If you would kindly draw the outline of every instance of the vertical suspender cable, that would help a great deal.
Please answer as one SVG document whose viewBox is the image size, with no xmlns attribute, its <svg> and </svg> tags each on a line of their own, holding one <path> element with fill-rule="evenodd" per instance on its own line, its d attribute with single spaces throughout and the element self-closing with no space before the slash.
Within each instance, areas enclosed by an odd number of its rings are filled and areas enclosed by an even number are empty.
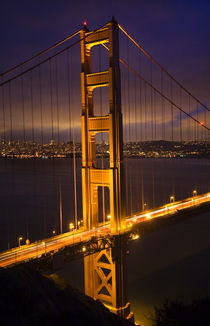
<svg viewBox="0 0 210 326">
<path fill-rule="evenodd" d="M 37 208 L 37 207 L 34 202 L 36 202 L 36 189 L 35 185 L 36 179 L 36 161 L 35 154 L 36 156 L 35 147 L 35 138 L 34 121 L 34 105 L 33 88 L 33 72 L 31 69 L 30 74 L 30 88 L 31 106 L 31 115 L 32 133 L 33 153 L 33 194 L 32 205 L 36 206 L 35 207 L 35 214 L 36 216 Z M 28 239 L 29 241 L 29 236 Z"/>
<path fill-rule="evenodd" d="M 59 97 L 58 92 L 58 72 L 57 61 L 57 57 L 55 57 L 55 75 L 56 91 L 56 102 L 57 118 L 57 136 L 58 146 L 60 146 L 60 134 L 59 117 L 59 100 L 58 95 Z"/>
<path fill-rule="evenodd" d="M 30 73 L 30 89 L 31 105 L 31 118 L 32 130 L 32 134 L 33 150 L 33 155 L 35 158 L 35 148 L 34 144 L 35 140 L 34 133 L 34 112 L 33 97 L 33 75 L 32 77 L 33 72 L 31 70 Z"/>
<path fill-rule="evenodd" d="M 25 104 L 24 89 L 23 80 L 23 76 L 21 76 L 21 89 L 22 105 L 22 111 L 23 127 L 23 136 L 24 146 L 26 146 L 26 139 L 25 122 Z M 28 239 L 29 231 L 29 226 L 28 215 L 27 213 L 26 220 L 26 239 Z M 24 160 L 24 168 L 25 166 L 25 158 Z M 23 184 L 24 191 L 25 193 L 25 188 Z M 24 193 L 24 197 L 25 199 L 25 195 Z"/>
<path fill-rule="evenodd" d="M 6 149 L 6 134 L 5 127 L 6 129 L 5 122 L 5 105 L 4 90 L 4 86 L 2 86 L 2 106 L 3 124 L 3 140 L 2 144 L 4 149 Z M 7 228 L 8 226 L 7 233 L 7 248 L 10 249 L 10 240 L 11 236 L 10 231 L 10 215 L 8 214 L 8 210 L 5 206 L 5 216 L 7 220 Z M 4 167 L 6 171 L 7 164 L 7 161 L 6 154 L 5 152 L 4 163 Z M 8 194 L 8 190 L 5 186 L 5 190 Z M 8 195 L 7 193 L 7 197 L 8 199 Z M 3 79 L 2 77 L 1 79 Z"/>
<path fill-rule="evenodd" d="M 183 177 L 183 162 L 184 158 L 182 156 L 179 161 L 180 162 L 181 178 L 182 182 L 180 182 L 180 189 L 181 199 L 183 199 L 183 188 L 182 183 L 185 184 Z M 180 145 L 183 151 L 184 148 L 183 145 L 182 125 L 182 112 L 181 110 L 179 111 L 180 115 L 179 113 L 180 123 Z M 182 109 L 182 90 L 180 86 L 180 106 Z"/>
<path fill-rule="evenodd" d="M 12 160 L 12 174 L 11 172 L 12 180 L 12 200 L 11 198 L 12 206 L 12 212 L 13 220 L 12 222 L 14 230 L 14 243 L 16 243 L 17 235 L 17 231 L 16 218 L 17 218 L 14 205 L 13 202 L 14 198 L 15 184 L 14 179 L 15 169 L 14 160 Z M 12 110 L 12 105 L 11 88 L 11 82 L 9 82 L 9 103 L 10 121 L 10 144 L 12 144 L 13 140 L 13 127 Z"/>
<path fill-rule="evenodd" d="M 171 165 L 172 187 L 172 195 L 175 196 L 175 175 L 174 162 L 174 158 L 172 154 L 171 160 L 172 166 Z M 174 122 L 173 105 L 171 102 L 171 139 L 173 150 L 174 152 Z M 170 79 L 170 94 L 171 100 L 173 103 L 173 90 L 172 79 Z"/>
<path fill-rule="evenodd" d="M 41 66 L 39 66 L 39 91 L 40 107 L 40 116 L 41 132 L 41 144 L 43 148 L 43 115 L 42 108 L 43 110 L 42 105 L 42 87 L 41 80 L 42 82 L 41 70 Z M 40 61 L 40 56 L 39 58 L 39 63 Z"/>
<path fill-rule="evenodd" d="M 60 215 L 59 213 L 60 219 L 60 232 L 62 235 L 63 231 L 63 221 L 62 206 L 62 198 L 61 185 L 61 181 L 59 181 L 59 211 Z"/>
<path fill-rule="evenodd" d="M 127 71 L 127 80 L 128 102 L 128 134 L 129 148 L 131 145 L 131 135 L 130 130 L 131 126 L 131 115 L 130 110 L 131 112 L 130 105 L 130 72 L 128 68 Z M 130 216 L 132 216 L 132 158 L 128 161 L 130 161 L 129 168 L 130 172 L 129 179 L 130 182 L 129 183 L 130 206 Z M 129 50 L 128 37 L 127 39 L 127 59 L 128 65 L 130 65 Z"/>
<path fill-rule="evenodd" d="M 190 135 L 191 137 L 190 131 L 190 127 L 191 125 L 190 120 L 192 119 L 188 118 L 187 121 L 188 119 L 188 141 L 190 141 Z M 188 110 L 189 116 L 190 114 L 190 94 L 189 97 Z"/>
<path fill-rule="evenodd" d="M 138 151 L 137 134 L 137 125 L 138 123 L 137 118 L 138 120 L 137 113 L 137 103 L 136 84 L 136 75 L 134 81 L 135 82 L 134 89 L 134 107 L 135 125 L 135 150 L 136 174 L 136 202 L 135 209 L 138 213 L 139 209 L 139 178 L 138 161 L 138 154 L 137 149 Z"/>
<path fill-rule="evenodd" d="M 153 209 L 155 206 L 155 161 L 154 161 L 155 159 L 153 155 L 152 156 L 152 191 L 152 203 Z M 153 131 L 154 125 L 154 116 L 153 99 L 153 90 L 151 87 L 151 94 L 150 92 L 151 100 L 151 120 L 152 132 L 151 136 L 152 142 L 152 150 L 154 154 L 153 145 L 154 147 L 154 129 Z M 153 84 L 153 74 L 152 65 L 152 61 L 150 61 L 150 80 L 152 86 Z"/>
<path fill-rule="evenodd" d="M 41 74 L 42 65 L 39 65 L 39 75 L 38 73 L 39 81 L 39 90 L 40 108 L 40 115 L 41 133 L 41 149 L 43 155 L 44 153 L 44 141 L 43 124 L 43 105 L 42 100 L 43 102 L 42 85 L 42 72 Z M 44 217 L 44 220 L 43 222 L 41 217 L 42 224 L 44 222 L 44 226 L 46 223 L 46 219 L 44 199 L 45 196 L 44 191 L 44 177 L 41 179 L 42 183 L 41 191 L 42 193 L 42 213 Z M 40 62 L 40 56 L 39 58 L 39 64 Z"/>
<path fill-rule="evenodd" d="M 143 141 L 143 113 L 142 96 L 142 81 L 140 78 L 139 83 L 139 87 L 140 101 L 139 106 L 140 104 L 140 127 L 141 125 L 140 133 L 140 137 L 141 151 L 143 151 L 142 147 Z M 144 158 L 143 156 L 140 162 L 140 166 L 141 182 L 141 206 L 142 212 L 144 209 Z M 141 54 L 140 52 L 139 67 L 139 75 L 141 76 L 142 67 L 142 63 L 141 58 L 142 60 Z"/>
<path fill-rule="evenodd" d="M 55 58 L 55 87 L 56 103 L 56 107 L 57 123 L 57 147 L 59 150 L 60 146 L 60 140 L 59 119 L 59 103 L 58 86 L 58 70 L 57 59 L 57 55 Z M 56 185 L 56 192 L 58 191 L 59 193 L 59 186 L 57 189 L 57 182 Z M 57 161 L 56 159 L 54 162 L 54 168 L 55 166 Z M 60 215 L 60 208 L 58 210 Z M 60 203 L 59 202 L 59 207 L 60 207 Z M 56 196 L 57 198 L 57 195 Z"/>
<path fill-rule="evenodd" d="M 162 177 L 162 182 L 163 198 L 165 204 L 166 202 L 166 158 L 164 158 L 163 161 L 162 172 L 163 170 Z M 161 96 L 161 105 L 162 123 L 162 137 L 163 145 L 164 147 L 165 135 L 165 104 L 163 96 Z M 163 94 L 163 73 L 161 69 L 161 94 Z"/>
<path fill-rule="evenodd" d="M 73 162 L 74 180 L 74 197 L 75 215 L 75 225 L 76 229 L 78 225 L 77 204 L 77 189 L 76 170 L 76 160 L 75 155 L 76 155 L 75 136 L 75 123 L 74 118 L 75 120 L 74 109 L 74 99 L 72 78 L 72 55 L 70 58 L 70 81 L 71 99 L 72 115 L 72 119 L 73 137 Z"/>
<path fill-rule="evenodd" d="M 126 157 L 125 166 L 125 180 L 126 198 L 126 215 L 128 215 L 129 211 L 128 191 L 128 156 L 127 151 L 128 147 L 127 136 L 127 109 L 126 84 L 126 74 L 125 69 L 123 66 L 124 70 L 123 79 L 124 80 L 123 84 L 124 88 L 123 87 L 124 101 L 124 137 Z"/>
<path fill-rule="evenodd" d="M 70 78 L 69 73 L 70 75 L 69 57 L 71 56 L 71 53 L 69 49 L 68 49 L 66 53 L 67 55 L 67 79 L 68 95 L 68 112 L 69 128 L 69 143 L 71 140 L 71 105 L 70 88 Z"/>
<path fill-rule="evenodd" d="M 51 136 L 53 151 L 53 158 L 54 156 L 54 121 L 53 117 L 54 119 L 53 112 L 53 97 L 52 93 L 53 95 L 52 86 L 52 62 L 53 61 L 49 60 L 49 64 L 50 78 L 50 103 L 51 111 L 50 109 L 51 121 Z"/>
<path fill-rule="evenodd" d="M 10 140 L 12 143 L 13 139 L 13 125 L 12 114 L 12 110 L 11 95 L 11 82 L 9 82 L 9 103 L 10 119 Z"/>
<path fill-rule="evenodd" d="M 23 128 L 23 139 L 25 144 L 26 138 L 25 123 L 25 106 L 24 101 L 25 103 L 24 93 L 23 78 L 23 76 L 21 76 L 21 89 L 22 105 L 22 112 Z"/>
</svg>

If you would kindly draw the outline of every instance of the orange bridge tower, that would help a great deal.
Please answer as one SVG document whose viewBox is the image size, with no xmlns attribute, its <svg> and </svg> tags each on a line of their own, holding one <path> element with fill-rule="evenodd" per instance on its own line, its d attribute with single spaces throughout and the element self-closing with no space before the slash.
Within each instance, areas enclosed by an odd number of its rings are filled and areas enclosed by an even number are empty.
<svg viewBox="0 0 210 326">
<path fill-rule="evenodd" d="M 121 101 L 121 88 L 120 81 L 118 24 L 113 20 L 96 31 L 89 31 L 84 28 L 81 32 L 81 63 L 82 67 L 81 78 L 82 115 L 81 119 L 82 131 L 82 187 L 83 209 L 83 221 L 85 229 L 97 228 L 99 222 L 98 211 L 98 186 L 107 187 L 109 190 L 110 201 L 111 229 L 111 233 L 118 234 L 124 228 L 125 214 L 124 185 L 123 160 L 123 143 L 122 124 Z M 113 249 L 106 249 L 92 255 L 85 257 L 84 262 L 85 284 L 85 293 L 95 299 L 99 299 L 103 303 L 113 312 L 126 318 L 131 318 L 130 305 L 127 299 L 126 283 L 125 252 L 120 235 Z M 109 168 L 96 168 L 96 133 L 105 132 L 109 134 L 109 147 L 110 153 Z M 105 45 L 109 52 L 109 65 L 108 70 L 96 72 L 92 73 L 91 64 L 91 51 L 93 47 Z M 109 87 L 109 112 L 104 116 L 95 116 L 93 103 L 94 91 L 98 87 Z"/>
</svg>

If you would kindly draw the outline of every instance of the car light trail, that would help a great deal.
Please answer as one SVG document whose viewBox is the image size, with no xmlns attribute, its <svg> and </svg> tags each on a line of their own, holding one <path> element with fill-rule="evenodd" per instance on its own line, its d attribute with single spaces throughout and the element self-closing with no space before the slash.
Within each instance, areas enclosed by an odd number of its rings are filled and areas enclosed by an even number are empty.
<svg viewBox="0 0 210 326">
<path fill-rule="evenodd" d="M 64 233 L 60 235 L 54 236 L 48 239 L 44 239 L 38 242 L 32 243 L 28 245 L 22 245 L 22 246 L 5 251 L 0 254 L 0 267 L 4 267 L 9 266 L 18 262 L 25 261 L 34 258 L 38 258 L 50 252 L 55 252 L 66 246 L 70 246 L 77 243 L 89 241 L 93 237 L 102 237 L 111 234 L 110 222 L 106 222 L 106 224 L 98 227 L 94 229 L 85 231 L 79 230 L 74 230 L 74 234 L 71 232 Z M 144 221 L 148 221 L 148 223 L 153 219 L 159 217 L 169 215 L 181 210 L 194 207 L 206 202 L 210 201 L 210 193 L 207 194 L 189 198 L 184 201 L 178 202 L 173 202 L 166 205 L 157 209 L 145 212 L 138 215 L 137 214 L 130 218 L 127 218 L 125 224 L 124 233 L 135 225 Z M 131 239 L 137 239 L 140 237 L 138 235 L 134 235 Z M 84 253 L 86 249 L 85 245 L 81 248 Z M 123 233 L 123 228 L 118 232 Z"/>
</svg>

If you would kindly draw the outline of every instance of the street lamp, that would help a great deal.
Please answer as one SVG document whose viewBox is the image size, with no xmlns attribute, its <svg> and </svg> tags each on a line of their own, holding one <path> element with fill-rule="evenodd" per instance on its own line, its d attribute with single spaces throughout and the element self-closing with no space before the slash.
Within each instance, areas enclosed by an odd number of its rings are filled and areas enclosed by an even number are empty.
<svg viewBox="0 0 210 326">
<path fill-rule="evenodd" d="M 19 246 L 20 248 L 20 243 L 22 239 L 23 241 L 23 237 L 19 237 L 18 241 L 19 239 Z"/>
<path fill-rule="evenodd" d="M 41 243 L 44 245 L 45 249 L 45 256 L 46 254 L 46 242 L 44 241 Z"/>
<path fill-rule="evenodd" d="M 196 205 L 195 204 L 195 198 L 197 195 L 197 190 L 193 190 L 193 193 L 192 204 Z"/>
<path fill-rule="evenodd" d="M 174 203 L 175 199 L 175 197 L 174 196 L 170 196 L 170 203 Z"/>
<path fill-rule="evenodd" d="M 109 215 L 111 214 L 107 215 L 107 219 L 110 220 L 111 220 L 111 215 Z"/>
<path fill-rule="evenodd" d="M 73 223 L 69 223 L 69 230 L 72 231 L 73 231 L 73 245 L 74 243 L 74 224 Z"/>
</svg>

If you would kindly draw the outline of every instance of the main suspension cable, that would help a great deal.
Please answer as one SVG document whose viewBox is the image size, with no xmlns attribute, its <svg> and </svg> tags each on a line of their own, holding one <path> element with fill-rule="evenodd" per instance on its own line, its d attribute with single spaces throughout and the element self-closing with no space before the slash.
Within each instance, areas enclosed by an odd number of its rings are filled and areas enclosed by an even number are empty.
<svg viewBox="0 0 210 326">
<path fill-rule="evenodd" d="M 61 54 L 67 50 L 82 42 L 83 40 L 87 38 L 87 34 L 85 37 L 78 40 L 68 46 L 45 59 L 36 64 L 20 73 L 10 78 L 3 82 L 1 82 L 0 87 L 16 79 L 24 74 L 25 74 L 30 71 L 38 67 L 44 63 L 45 63 L 51 59 Z M 108 24 L 106 24 L 100 27 L 95 30 L 92 31 L 92 34 L 96 33 L 99 30 L 106 26 Z"/>
<path fill-rule="evenodd" d="M 199 121 L 196 119 L 190 114 L 185 111 L 180 107 L 172 101 L 165 95 L 160 92 L 162 91 L 160 91 L 144 78 L 137 72 L 124 61 L 125 60 L 120 59 L 120 62 L 126 66 L 129 70 L 137 76 L 144 81 L 144 83 L 150 87 L 161 96 L 171 104 L 179 110 L 183 112 L 186 115 L 196 122 L 201 126 L 209 131 L 210 131 L 210 127 L 209 129 L 203 122 Z"/>
<path fill-rule="evenodd" d="M 148 52 L 133 39 L 125 30 L 119 23 L 118 26 L 123 33 L 141 50 L 152 62 L 156 65 L 165 73 L 180 87 L 195 100 L 207 110 L 210 111 L 210 109 L 205 105 L 198 99 L 194 96 L 180 83 L 163 67 L 151 56 Z"/>
<path fill-rule="evenodd" d="M 42 55 L 46 53 L 60 45 L 69 40 L 75 36 L 80 33 L 81 29 L 79 29 L 79 30 L 67 37 L 61 41 L 56 43 L 48 48 L 42 51 L 28 59 L 13 67 L 2 73 L 0 73 L 0 77 L 1 77 L 7 74 L 24 65 L 32 61 L 37 58 L 38 58 Z"/>
</svg>

